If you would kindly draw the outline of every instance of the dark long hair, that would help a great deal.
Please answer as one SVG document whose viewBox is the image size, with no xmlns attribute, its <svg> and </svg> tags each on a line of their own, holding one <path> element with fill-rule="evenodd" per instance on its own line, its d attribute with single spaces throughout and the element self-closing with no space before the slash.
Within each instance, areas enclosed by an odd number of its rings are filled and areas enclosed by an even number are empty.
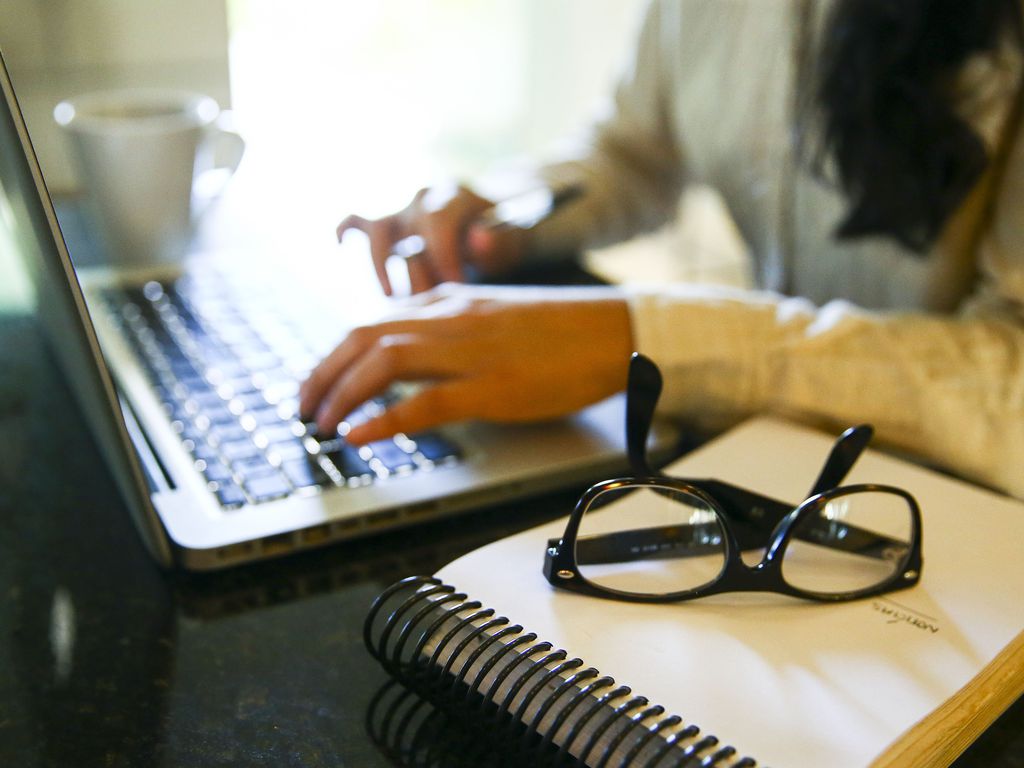
<svg viewBox="0 0 1024 768">
<path fill-rule="evenodd" d="M 984 171 L 990 159 L 981 138 L 956 111 L 952 84 L 967 60 L 976 53 L 996 50 L 1010 35 L 1015 44 L 1023 46 L 1020 0 L 836 0 L 811 71 L 811 116 L 818 121 L 818 144 L 814 159 L 819 171 L 828 166 L 849 204 L 836 234 L 841 240 L 873 235 L 889 236 L 913 251 L 924 254 Z"/>
</svg>

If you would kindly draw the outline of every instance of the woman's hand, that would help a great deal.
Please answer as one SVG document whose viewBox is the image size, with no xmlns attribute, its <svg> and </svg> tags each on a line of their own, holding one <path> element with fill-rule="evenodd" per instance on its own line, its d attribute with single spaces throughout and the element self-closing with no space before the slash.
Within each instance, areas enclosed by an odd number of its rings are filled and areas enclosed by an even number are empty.
<svg viewBox="0 0 1024 768">
<path fill-rule="evenodd" d="M 388 259 L 397 253 L 403 257 L 408 270 L 411 293 L 418 293 L 447 281 L 460 282 L 464 281 L 464 266 L 470 265 L 485 275 L 494 275 L 511 268 L 521 260 L 525 238 L 523 230 L 511 226 L 495 229 L 473 225 L 481 215 L 494 206 L 493 202 L 462 186 L 448 188 L 421 189 L 405 209 L 375 220 L 355 215 L 348 216 L 337 227 L 339 241 L 350 228 L 362 231 L 369 237 L 371 255 L 379 282 L 385 293 L 390 296 L 393 292 L 386 266 Z M 406 241 L 405 247 L 395 248 L 402 241 Z"/>
<path fill-rule="evenodd" d="M 382 415 L 352 429 L 346 439 L 359 445 L 399 433 L 412 434 L 441 424 L 475 418 L 498 422 L 520 422 L 562 416 L 625 389 L 632 339 L 626 300 L 612 290 L 597 288 L 490 288 L 447 284 L 407 301 L 402 311 L 392 319 L 354 329 L 312 373 L 300 390 L 300 409 L 306 418 L 315 417 L 320 435 L 332 435 L 341 420 L 363 402 L 385 391 L 394 381 L 423 382 L 415 394 L 389 407 Z"/>
</svg>

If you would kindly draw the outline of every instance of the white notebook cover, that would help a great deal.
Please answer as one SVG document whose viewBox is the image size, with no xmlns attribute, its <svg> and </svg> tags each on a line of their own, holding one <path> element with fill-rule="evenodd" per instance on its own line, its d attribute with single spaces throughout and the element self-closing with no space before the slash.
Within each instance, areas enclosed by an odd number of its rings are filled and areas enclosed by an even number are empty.
<svg viewBox="0 0 1024 768">
<path fill-rule="evenodd" d="M 923 512 L 923 575 L 917 587 L 876 598 L 835 605 L 818 604 L 770 594 L 734 594 L 669 605 L 634 604 L 588 597 L 553 589 L 540 573 L 547 539 L 561 536 L 565 520 L 542 526 L 476 550 L 443 568 L 436 576 L 643 695 L 765 765 L 781 768 L 804 766 L 842 768 L 911 760 L 914 765 L 944 764 L 961 749 L 1021 692 L 1021 634 L 1024 629 L 1024 504 L 870 450 L 857 463 L 846 482 L 892 483 L 915 495 Z M 681 477 L 722 479 L 794 503 L 802 500 L 828 455 L 834 437 L 765 417 L 750 421 L 674 463 L 665 473 Z M 971 683 L 969 701 L 940 723 L 934 718 L 908 738 L 905 733 Z M 975 677 L 1013 641 L 1008 674 L 983 686 Z"/>
</svg>

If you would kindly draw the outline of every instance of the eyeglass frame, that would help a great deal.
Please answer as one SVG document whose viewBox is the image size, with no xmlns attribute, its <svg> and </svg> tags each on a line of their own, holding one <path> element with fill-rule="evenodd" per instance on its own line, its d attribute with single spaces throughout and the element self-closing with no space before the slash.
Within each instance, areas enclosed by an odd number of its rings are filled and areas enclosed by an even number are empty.
<svg viewBox="0 0 1024 768">
<path fill-rule="evenodd" d="M 628 455 L 635 475 L 600 482 L 587 489 L 577 502 L 561 538 L 548 540 L 542 572 L 552 586 L 592 596 L 647 603 L 680 602 L 728 592 L 772 592 L 820 602 L 841 602 L 860 599 L 912 587 L 919 582 L 923 565 L 921 512 L 916 500 L 906 490 L 890 485 L 870 483 L 839 485 L 872 438 L 873 428 L 865 424 L 847 429 L 837 440 L 807 499 L 795 506 L 720 480 L 675 478 L 649 470 L 646 455 L 646 442 L 661 386 L 661 375 L 654 363 L 636 352 L 631 359 L 627 392 L 626 424 Z M 716 577 L 695 588 L 656 594 L 628 592 L 596 584 L 581 574 L 577 558 L 578 532 L 584 515 L 596 497 L 617 488 L 665 488 L 694 496 L 714 512 L 724 547 L 724 563 Z M 844 592 L 817 592 L 788 584 L 782 573 L 783 559 L 799 524 L 838 497 L 867 492 L 879 492 L 897 495 L 907 502 L 911 521 L 909 550 L 900 568 L 876 585 Z M 741 543 L 766 548 L 759 563 L 748 565 L 743 561 Z M 767 537 L 752 544 L 750 536 L 764 536 L 768 525 Z M 601 534 L 601 540 L 616 537 L 622 533 Z M 847 530 L 860 530 L 846 524 Z"/>
</svg>

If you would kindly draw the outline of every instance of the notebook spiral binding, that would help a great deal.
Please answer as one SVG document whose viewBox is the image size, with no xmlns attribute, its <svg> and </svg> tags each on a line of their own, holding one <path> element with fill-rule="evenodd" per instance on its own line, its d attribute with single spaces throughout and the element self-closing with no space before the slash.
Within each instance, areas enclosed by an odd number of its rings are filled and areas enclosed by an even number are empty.
<svg viewBox="0 0 1024 768">
<path fill-rule="evenodd" d="M 388 684 L 378 694 L 367 715 L 371 737 L 395 758 L 408 765 L 490 765 L 587 766 L 594 768 L 695 768 L 754 768 L 756 762 L 673 715 L 561 650 L 434 577 L 412 576 L 391 585 L 374 600 L 364 625 L 364 642 L 369 652 L 404 689 Z"/>
</svg>

